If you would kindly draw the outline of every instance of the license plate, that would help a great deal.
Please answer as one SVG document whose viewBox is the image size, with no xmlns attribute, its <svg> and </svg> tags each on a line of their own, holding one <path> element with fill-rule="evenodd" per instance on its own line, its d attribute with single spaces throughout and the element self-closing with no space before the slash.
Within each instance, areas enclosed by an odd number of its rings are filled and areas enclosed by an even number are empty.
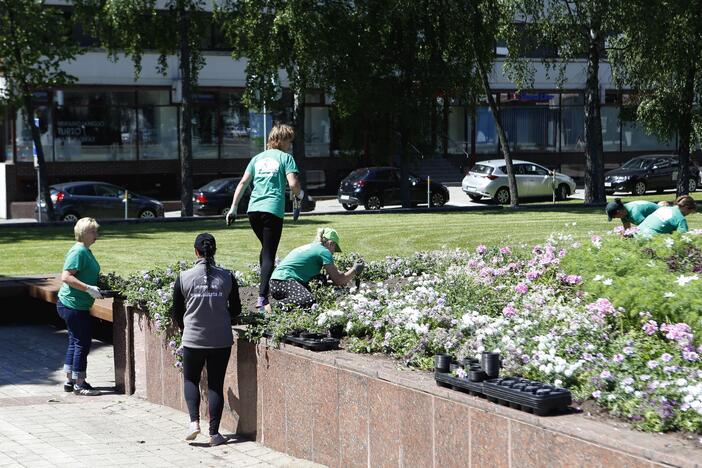
<svg viewBox="0 0 702 468">
<path fill-rule="evenodd" d="M 475 187 L 471 186 L 467 186 L 466 189 L 468 191 L 475 191 Z"/>
<path fill-rule="evenodd" d="M 348 200 L 351 198 L 347 195 L 340 195 L 339 198 L 341 200 Z"/>
<path fill-rule="evenodd" d="M 604 185 L 606 187 L 611 187 L 612 185 L 613 184 L 609 182 L 605 182 Z"/>
</svg>

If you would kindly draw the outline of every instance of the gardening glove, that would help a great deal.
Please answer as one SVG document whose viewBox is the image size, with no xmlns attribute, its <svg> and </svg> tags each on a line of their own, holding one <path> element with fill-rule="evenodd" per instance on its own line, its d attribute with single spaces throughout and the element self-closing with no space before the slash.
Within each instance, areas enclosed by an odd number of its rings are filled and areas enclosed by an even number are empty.
<svg viewBox="0 0 702 468">
<path fill-rule="evenodd" d="M 235 222 L 236 218 L 236 208 L 232 206 L 225 216 L 226 225 L 229 226 Z"/>
<path fill-rule="evenodd" d="M 301 188 L 298 194 L 294 196 L 297 200 L 301 202 L 304 198 L 304 194 L 305 195 L 303 188 L 302 190 Z"/>
<path fill-rule="evenodd" d="M 86 291 L 93 299 L 103 299 L 103 297 L 98 287 L 96 286 L 88 285 Z"/>
<path fill-rule="evenodd" d="M 353 268 L 355 272 L 356 275 L 360 275 L 363 271 L 365 267 L 365 265 L 364 261 L 359 259 L 354 264 Z"/>
</svg>

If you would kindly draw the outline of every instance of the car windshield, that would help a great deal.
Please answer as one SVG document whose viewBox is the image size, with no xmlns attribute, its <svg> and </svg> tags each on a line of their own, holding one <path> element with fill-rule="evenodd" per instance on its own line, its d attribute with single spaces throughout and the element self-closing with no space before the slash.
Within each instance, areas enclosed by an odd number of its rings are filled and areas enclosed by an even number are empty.
<svg viewBox="0 0 702 468">
<path fill-rule="evenodd" d="M 229 181 L 229 179 L 217 179 L 219 180 L 214 180 L 204 185 L 197 190 L 201 191 L 210 192 L 215 192 L 219 190 L 225 186 Z"/>
<path fill-rule="evenodd" d="M 633 159 L 625 163 L 622 167 L 624 169 L 645 169 L 650 165 L 651 161 L 650 159 L 640 158 L 642 159 Z"/>
<path fill-rule="evenodd" d="M 469 171 L 471 172 L 480 174 L 487 175 L 491 174 L 493 172 L 494 168 L 490 166 L 479 164 L 477 164 L 473 166 L 473 168 Z"/>
<path fill-rule="evenodd" d="M 368 169 L 357 169 L 349 174 L 346 179 L 351 182 L 359 180 L 365 177 L 368 173 Z"/>
</svg>

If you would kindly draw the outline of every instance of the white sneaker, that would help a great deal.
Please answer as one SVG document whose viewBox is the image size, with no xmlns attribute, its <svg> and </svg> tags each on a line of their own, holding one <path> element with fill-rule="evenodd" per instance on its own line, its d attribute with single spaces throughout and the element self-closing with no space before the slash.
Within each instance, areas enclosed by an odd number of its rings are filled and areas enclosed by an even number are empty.
<svg viewBox="0 0 702 468">
<path fill-rule="evenodd" d="M 210 436 L 210 446 L 216 446 L 220 445 L 225 444 L 227 443 L 227 439 L 219 433 Z"/>
<path fill-rule="evenodd" d="M 198 421 L 193 421 L 189 422 L 188 427 L 185 438 L 186 441 L 190 441 L 195 440 L 197 436 L 200 432 L 200 426 Z"/>
</svg>

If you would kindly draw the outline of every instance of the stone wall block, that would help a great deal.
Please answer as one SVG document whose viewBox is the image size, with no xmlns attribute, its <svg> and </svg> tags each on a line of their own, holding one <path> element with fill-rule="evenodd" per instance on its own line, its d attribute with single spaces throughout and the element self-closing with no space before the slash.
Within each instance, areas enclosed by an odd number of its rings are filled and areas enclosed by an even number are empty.
<svg viewBox="0 0 702 468">
<path fill-rule="evenodd" d="M 288 453 L 296 457 L 308 460 L 312 459 L 312 445 L 313 427 L 315 416 L 315 404 L 319 396 L 312 391 L 313 365 L 312 361 L 293 355 L 288 355 L 284 378 L 285 386 L 285 398 L 286 442 Z"/>
<path fill-rule="evenodd" d="M 313 397 L 313 412 L 314 418 L 312 430 L 313 434 L 313 454 L 312 461 L 325 465 L 331 468 L 340 466 L 339 405 L 338 370 L 332 366 L 311 362 L 310 393 Z"/>
<path fill-rule="evenodd" d="M 403 403 L 400 399 L 402 394 L 400 387 L 380 380 L 370 379 L 368 386 L 369 426 L 369 464 L 373 467 L 398 467 L 402 458 L 402 444 L 400 443 L 402 434 L 400 424 L 403 417 Z"/>
<path fill-rule="evenodd" d="M 441 398 L 433 397 L 434 410 L 433 412 L 434 448 L 436 467 L 457 468 L 468 466 L 470 459 L 471 439 L 470 422 L 471 408 L 454 403 Z"/>
<path fill-rule="evenodd" d="M 364 375 L 340 369 L 338 373 L 339 405 L 339 431 L 340 467 L 368 467 L 369 412 L 369 378 Z"/>
<path fill-rule="evenodd" d="M 260 442 L 267 446 L 279 451 L 287 452 L 286 441 L 286 431 L 285 402 L 286 384 L 285 375 L 287 371 L 287 363 L 286 354 L 272 348 L 262 347 L 259 357 L 257 373 L 262 384 L 261 393 L 261 434 Z"/>
<path fill-rule="evenodd" d="M 481 467 L 490 468 L 507 468 L 509 464 L 509 419 L 482 410 L 472 409 L 470 419 L 471 455 L 470 459 L 472 468 L 477 468 Z"/>
</svg>

